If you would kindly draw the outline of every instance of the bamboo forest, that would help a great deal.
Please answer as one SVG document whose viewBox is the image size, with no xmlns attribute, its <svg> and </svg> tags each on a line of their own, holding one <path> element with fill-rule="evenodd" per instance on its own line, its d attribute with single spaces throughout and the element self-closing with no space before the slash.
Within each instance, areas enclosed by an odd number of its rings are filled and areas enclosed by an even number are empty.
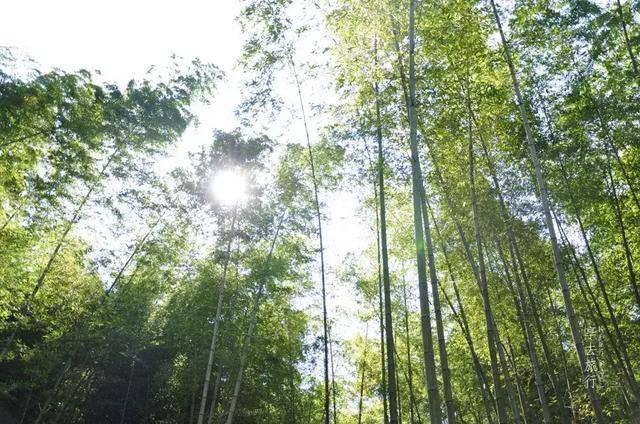
<svg viewBox="0 0 640 424">
<path fill-rule="evenodd" d="M 25 0 L 5 3 L 0 38 L 0 423 L 369 424 L 640 423 L 640 0 L 213 0 L 96 2 Z"/>
</svg>

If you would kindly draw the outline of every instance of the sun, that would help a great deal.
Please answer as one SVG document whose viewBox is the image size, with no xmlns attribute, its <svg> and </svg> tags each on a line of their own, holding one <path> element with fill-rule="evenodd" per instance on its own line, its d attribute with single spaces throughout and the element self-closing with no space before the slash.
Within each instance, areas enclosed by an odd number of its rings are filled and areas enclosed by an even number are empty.
<svg viewBox="0 0 640 424">
<path fill-rule="evenodd" d="M 225 169 L 215 173 L 211 181 L 211 193 L 215 200 L 224 206 L 236 206 L 246 201 L 247 195 L 247 182 L 245 177 L 242 172 L 237 169 Z"/>
</svg>

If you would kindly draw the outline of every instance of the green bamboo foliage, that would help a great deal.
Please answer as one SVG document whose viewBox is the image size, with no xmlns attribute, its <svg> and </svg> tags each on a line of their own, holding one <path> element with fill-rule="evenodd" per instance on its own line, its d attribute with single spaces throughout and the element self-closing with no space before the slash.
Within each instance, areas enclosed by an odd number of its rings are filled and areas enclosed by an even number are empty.
<svg viewBox="0 0 640 424">
<path fill-rule="evenodd" d="M 25 68 L 8 48 L 0 50 L 0 418 L 11 423 L 157 422 L 178 423 L 476 423 L 635 422 L 640 415 L 639 375 L 640 147 L 639 7 L 637 1 L 501 0 L 406 1 L 376 0 L 246 0 L 237 19 L 245 35 L 235 75 L 242 81 L 237 130 L 214 132 L 179 168 L 158 159 L 173 151 L 195 120 L 199 102 L 212 100 L 223 75 L 217 67 L 197 61 L 176 63 L 166 76 L 153 75 L 122 87 L 100 82 L 90 72 L 40 72 Z M 246 198 L 234 208 L 224 204 L 211 191 L 213 176 L 231 168 L 246 179 Z M 343 213 L 358 219 L 359 225 L 340 226 Z"/>
</svg>

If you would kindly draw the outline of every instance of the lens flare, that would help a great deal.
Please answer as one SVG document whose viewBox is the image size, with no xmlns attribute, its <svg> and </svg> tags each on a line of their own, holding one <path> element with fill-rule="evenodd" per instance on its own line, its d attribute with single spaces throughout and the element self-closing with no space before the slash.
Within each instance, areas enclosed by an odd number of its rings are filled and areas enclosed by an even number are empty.
<svg viewBox="0 0 640 424">
<path fill-rule="evenodd" d="M 211 181 L 211 193 L 215 200 L 224 206 L 235 206 L 244 202 L 247 197 L 247 184 L 245 176 L 238 169 L 227 169 L 225 170 L 221 170 L 215 173 Z"/>
</svg>

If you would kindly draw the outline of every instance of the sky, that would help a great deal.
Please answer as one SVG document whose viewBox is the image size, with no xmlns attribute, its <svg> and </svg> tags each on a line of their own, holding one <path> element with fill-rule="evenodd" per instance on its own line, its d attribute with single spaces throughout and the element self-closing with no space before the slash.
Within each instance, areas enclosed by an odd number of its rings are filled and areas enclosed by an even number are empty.
<svg viewBox="0 0 640 424">
<path fill-rule="evenodd" d="M 215 97 L 210 105 L 199 105 L 196 110 L 200 125 L 190 127 L 168 156 L 157 165 L 164 170 L 186 162 L 189 153 L 209 141 L 213 129 L 231 130 L 240 125 L 233 112 L 241 97 L 242 75 L 234 66 L 240 53 L 243 37 L 240 25 L 234 20 L 240 10 L 240 2 L 229 0 L 112 0 L 105 2 L 86 0 L 16 0 L 3 3 L 4 20 L 0 28 L 0 46 L 12 47 L 37 62 L 41 71 L 57 68 L 66 71 L 88 70 L 92 72 L 100 70 L 100 79 L 124 86 L 131 78 L 142 79 L 151 66 L 161 67 L 168 64 L 173 53 L 188 59 L 197 57 L 206 62 L 212 62 L 222 69 L 228 77 L 217 88 Z M 352 289 L 339 282 L 335 273 L 349 253 L 360 253 L 371 242 L 372 232 L 357 212 L 359 205 L 354 193 L 342 190 L 330 195 L 321 194 L 326 204 L 327 222 L 323 223 L 328 270 L 329 315 L 338 319 L 333 332 L 339 340 L 349 339 L 357 331 L 364 332 L 364 326 L 349 317 L 357 307 Z M 291 116 L 276 124 L 277 128 L 266 128 L 287 142 L 304 142 L 304 129 L 298 115 L 292 111 Z M 314 294 L 305 300 L 319 307 L 319 298 Z M 310 118 L 312 140 L 316 134 L 313 114 Z M 296 98 L 293 91 L 281 94 L 290 99 Z M 292 84 L 283 84 L 283 90 L 292 90 Z M 258 123 L 263 127 L 268 127 L 274 123 Z M 317 100 L 314 93 L 306 93 L 309 97 Z M 294 103 L 290 106 L 293 111 L 299 106 Z"/>
<path fill-rule="evenodd" d="M 70 71 L 85 69 L 93 72 L 99 70 L 101 79 L 124 86 L 130 79 L 142 79 L 152 66 L 161 68 L 169 64 L 171 55 L 176 54 L 189 60 L 195 57 L 215 64 L 232 77 L 218 87 L 215 101 L 208 107 L 198 106 L 199 129 L 191 126 L 175 149 L 181 160 L 186 158 L 186 152 L 207 141 L 213 127 L 228 131 L 239 125 L 233 111 L 240 98 L 238 78 L 233 78 L 233 68 L 242 44 L 241 28 L 234 20 L 240 9 L 240 2 L 228 0 L 184 0 L 178 1 L 156 0 L 112 0 L 105 2 L 86 0 L 21 0 L 7 2 L 3 7 L 7 18 L 0 27 L 0 45 L 16 48 L 37 62 L 42 70 L 54 68 Z"/>
<path fill-rule="evenodd" d="M 240 27 L 233 21 L 239 10 L 238 2 L 221 0 L 183 0 L 179 2 L 162 0 L 113 0 L 106 2 L 79 0 L 21 0 L 5 3 L 3 9 L 7 18 L 0 29 L 0 39 L 4 45 L 11 45 L 25 49 L 33 58 L 45 66 L 53 66 L 69 69 L 98 69 L 111 79 L 120 82 L 125 82 L 132 77 L 141 77 L 151 65 L 160 65 L 166 62 L 171 51 L 184 56 L 197 56 L 205 60 L 214 60 L 216 64 L 225 68 L 232 66 L 241 44 Z"/>
</svg>

